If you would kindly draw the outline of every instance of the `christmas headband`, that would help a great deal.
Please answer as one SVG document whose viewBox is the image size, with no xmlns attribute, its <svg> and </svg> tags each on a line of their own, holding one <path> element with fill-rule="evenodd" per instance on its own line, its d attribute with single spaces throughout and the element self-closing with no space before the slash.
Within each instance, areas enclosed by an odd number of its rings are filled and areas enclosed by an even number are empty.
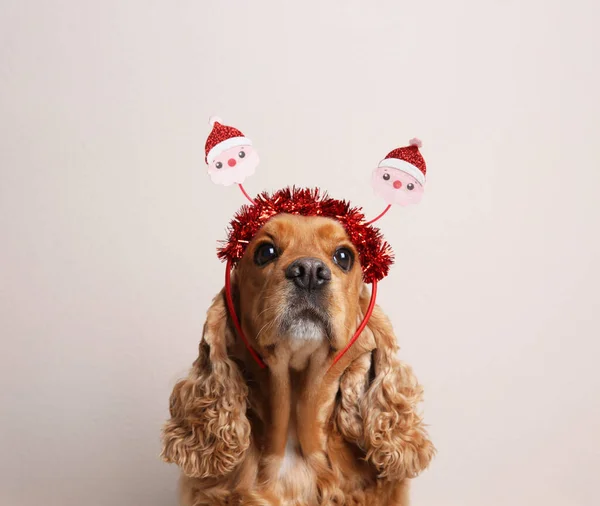
<svg viewBox="0 0 600 506">
<path fill-rule="evenodd" d="M 378 282 L 386 276 L 393 261 L 391 248 L 372 224 L 385 215 L 394 204 L 404 206 L 418 203 L 423 195 L 426 176 L 426 164 L 419 150 L 421 143 L 418 139 L 412 139 L 407 146 L 394 149 L 386 155 L 372 172 L 371 181 L 373 189 L 387 204 L 384 210 L 372 220 L 366 221 L 360 208 L 351 206 L 348 202 L 331 198 L 317 188 L 313 189 L 284 188 L 271 194 L 264 192 L 252 199 L 243 186 L 244 179 L 253 174 L 259 162 L 259 157 L 250 140 L 238 129 L 223 124 L 220 118 L 212 117 L 208 120 L 212 128 L 205 145 L 205 160 L 208 165 L 208 173 L 214 183 L 226 186 L 236 184 L 250 203 L 241 207 L 230 223 L 228 238 L 223 247 L 218 249 L 218 257 L 227 262 L 225 283 L 227 304 L 235 328 L 251 354 L 261 368 L 266 366 L 245 335 L 238 320 L 232 300 L 230 276 L 231 270 L 242 257 L 248 245 L 257 232 L 274 216 L 285 213 L 306 216 L 320 216 L 335 219 L 342 225 L 358 253 L 364 281 L 372 284 L 371 299 L 365 316 L 349 343 L 334 358 L 332 366 L 339 361 L 363 331 L 372 313 L 375 303 Z"/>
</svg>

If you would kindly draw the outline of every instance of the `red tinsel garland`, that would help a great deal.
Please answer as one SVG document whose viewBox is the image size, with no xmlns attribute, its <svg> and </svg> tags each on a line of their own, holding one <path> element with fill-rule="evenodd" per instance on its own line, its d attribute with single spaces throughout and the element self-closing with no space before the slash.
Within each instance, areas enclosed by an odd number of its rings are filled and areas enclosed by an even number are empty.
<svg viewBox="0 0 600 506">
<path fill-rule="evenodd" d="M 388 243 L 384 241 L 378 228 L 366 223 L 361 208 L 351 207 L 348 202 L 331 198 L 325 193 L 321 194 L 318 188 L 310 189 L 290 188 L 288 187 L 277 191 L 271 195 L 266 192 L 261 193 L 254 199 L 255 203 L 242 206 L 231 221 L 228 233 L 228 238 L 223 247 L 218 249 L 218 257 L 223 260 L 230 260 L 232 264 L 237 263 L 242 257 L 246 248 L 256 234 L 269 219 L 278 214 L 293 214 L 307 216 L 321 216 L 335 219 L 341 223 L 358 252 L 364 280 L 367 283 L 380 280 L 386 276 L 393 261 L 393 253 Z"/>
</svg>

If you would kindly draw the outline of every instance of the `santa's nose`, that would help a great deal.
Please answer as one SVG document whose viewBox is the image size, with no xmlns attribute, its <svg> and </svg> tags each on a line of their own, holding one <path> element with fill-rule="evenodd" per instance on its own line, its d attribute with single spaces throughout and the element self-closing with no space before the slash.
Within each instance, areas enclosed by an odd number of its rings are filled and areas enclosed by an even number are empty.
<svg viewBox="0 0 600 506">
<path fill-rule="evenodd" d="M 395 180 L 393 184 L 393 186 L 395 189 L 399 189 L 403 186 L 402 185 L 401 181 L 397 180 Z"/>
<path fill-rule="evenodd" d="M 231 167 L 235 166 L 236 164 L 236 160 L 232 158 L 231 157 L 228 161 L 228 165 Z"/>
</svg>

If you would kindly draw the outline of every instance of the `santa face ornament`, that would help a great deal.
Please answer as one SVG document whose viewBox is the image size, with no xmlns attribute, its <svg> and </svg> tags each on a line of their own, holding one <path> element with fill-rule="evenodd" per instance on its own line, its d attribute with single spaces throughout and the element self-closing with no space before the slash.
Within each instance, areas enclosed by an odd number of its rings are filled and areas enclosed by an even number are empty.
<svg viewBox="0 0 600 506">
<path fill-rule="evenodd" d="M 258 154 L 252 145 L 252 141 L 236 128 L 224 125 L 219 118 L 213 117 L 209 120 L 213 128 L 207 139 L 205 149 L 209 175 L 213 183 L 226 186 L 234 184 L 242 184 L 246 178 L 254 173 L 259 163 Z"/>
<path fill-rule="evenodd" d="M 426 168 L 425 162 L 419 151 L 421 143 L 418 139 L 412 139 L 407 147 L 398 148 L 390 152 L 372 172 L 371 184 L 376 194 L 384 199 L 387 204 L 405 206 L 419 203 L 422 198 L 424 191 Z"/>
<path fill-rule="evenodd" d="M 386 167 L 378 167 L 373 171 L 372 178 L 372 186 L 376 194 L 384 199 L 387 204 L 396 204 L 401 206 L 405 206 L 418 203 L 421 199 L 425 188 L 412 176 L 398 169 Z"/>
</svg>

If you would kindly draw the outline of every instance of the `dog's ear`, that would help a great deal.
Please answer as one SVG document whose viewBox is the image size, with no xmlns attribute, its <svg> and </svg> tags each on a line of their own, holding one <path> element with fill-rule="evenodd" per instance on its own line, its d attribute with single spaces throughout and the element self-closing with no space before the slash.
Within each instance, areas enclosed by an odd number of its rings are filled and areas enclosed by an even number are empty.
<svg viewBox="0 0 600 506">
<path fill-rule="evenodd" d="M 238 366 L 228 357 L 226 344 L 232 333 L 228 321 L 223 291 L 214 300 L 208 312 L 202 339 L 199 346 L 199 354 L 187 378 L 176 384 L 170 398 L 170 419 L 163 428 L 163 445 L 162 456 L 165 461 L 178 464 L 186 476 L 201 478 L 220 476 L 230 473 L 241 462 L 250 443 L 250 425 L 246 415 L 248 390 Z"/>
<path fill-rule="evenodd" d="M 376 469 L 380 478 L 390 480 L 398 480 L 415 477 L 428 466 L 435 452 L 417 409 L 422 397 L 422 389 L 409 366 L 397 359 L 398 345 L 388 319 L 377 306 L 368 324 L 368 330 L 372 332 L 376 343 L 376 349 L 371 353 L 364 354 L 352 362 L 341 377 L 339 402 L 336 407 L 334 422 L 343 437 L 363 450 L 366 458 Z"/>
<path fill-rule="evenodd" d="M 364 447 L 367 459 L 377 468 L 380 477 L 392 480 L 415 477 L 428 466 L 435 453 L 435 449 L 429 438 L 417 408 L 422 399 L 422 389 L 409 366 L 396 358 L 399 348 L 389 320 L 380 309 L 376 308 L 369 322 L 369 326 L 374 335 L 377 347 L 373 353 L 370 384 L 360 403 L 361 416 L 364 422 Z"/>
</svg>

